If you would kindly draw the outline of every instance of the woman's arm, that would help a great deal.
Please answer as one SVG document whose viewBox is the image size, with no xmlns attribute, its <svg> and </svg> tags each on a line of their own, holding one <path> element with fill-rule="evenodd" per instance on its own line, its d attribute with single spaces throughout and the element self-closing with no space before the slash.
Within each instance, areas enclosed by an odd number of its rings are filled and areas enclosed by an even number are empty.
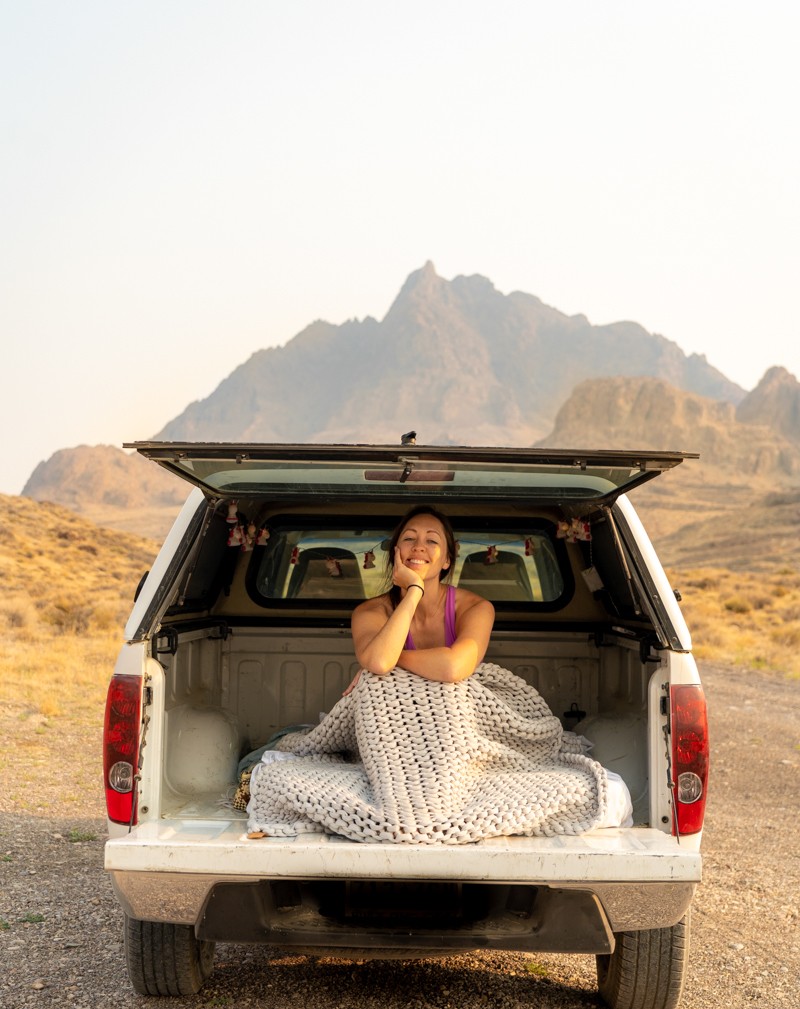
<svg viewBox="0 0 800 1009">
<path fill-rule="evenodd" d="M 357 659 L 363 668 L 380 675 L 387 673 L 397 666 L 406 641 L 414 614 L 424 594 L 424 584 L 417 574 L 401 562 L 399 549 L 395 547 L 392 577 L 393 584 L 402 590 L 401 600 L 394 609 L 386 596 L 367 601 L 354 610 L 351 622 L 351 630 Z"/>
<path fill-rule="evenodd" d="M 353 611 L 351 625 L 356 657 L 361 666 L 371 672 L 381 675 L 387 673 L 400 664 L 400 657 L 405 645 L 414 613 L 423 595 L 421 588 L 410 586 L 397 606 L 387 614 L 386 597 L 379 597 L 361 604 Z"/>
<path fill-rule="evenodd" d="M 396 664 L 425 678 L 440 682 L 453 683 L 468 678 L 483 659 L 487 650 L 494 620 L 494 608 L 488 600 L 480 599 L 473 603 L 461 614 L 457 614 L 457 637 L 452 646 L 410 650 L 403 649 Z"/>
</svg>

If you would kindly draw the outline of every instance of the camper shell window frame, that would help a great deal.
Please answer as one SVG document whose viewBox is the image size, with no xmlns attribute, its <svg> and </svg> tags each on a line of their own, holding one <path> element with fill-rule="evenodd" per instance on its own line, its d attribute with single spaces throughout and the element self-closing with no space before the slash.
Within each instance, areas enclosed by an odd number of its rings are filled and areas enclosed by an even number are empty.
<svg viewBox="0 0 800 1009">
<path fill-rule="evenodd" d="M 363 540 L 364 551 L 354 552 L 360 565 L 367 550 L 375 548 L 390 537 L 392 529 L 402 517 L 401 513 L 387 521 L 387 516 L 358 516 L 356 522 L 337 516 L 282 514 L 272 516 L 269 521 L 270 539 L 266 546 L 254 547 L 245 578 L 245 586 L 251 600 L 264 609 L 285 611 L 317 609 L 331 611 L 354 607 L 373 595 L 335 596 L 298 596 L 268 595 L 263 590 L 265 561 L 269 563 L 270 549 L 275 550 L 274 542 L 284 532 L 355 532 L 360 529 L 368 533 Z M 524 556 L 524 541 L 529 537 L 543 540 L 556 564 L 562 587 L 558 595 L 545 599 L 520 599 L 494 598 L 489 592 L 484 596 L 507 613 L 554 613 L 566 607 L 574 596 L 575 582 L 565 540 L 557 537 L 557 523 L 541 517 L 521 521 L 514 519 L 472 519 L 467 516 L 455 516 L 451 518 L 457 542 L 467 533 L 477 537 L 466 556 L 470 556 L 495 544 L 502 554 L 504 546 L 515 545 L 515 554 L 529 564 L 535 564 L 536 553 L 528 557 Z M 374 596 L 389 590 L 390 584 L 383 576 L 384 554 L 375 550 L 376 580 L 381 584 Z M 287 558 L 282 556 L 277 577 L 284 591 L 291 583 L 287 570 Z M 477 594 L 483 594 L 469 584 L 461 584 Z M 460 574 L 465 557 L 462 550 L 462 559 L 457 568 Z M 497 544 L 490 543 L 493 535 L 499 537 Z M 513 534 L 514 540 L 501 539 Z M 461 578 L 454 579 L 453 584 L 458 585 Z M 537 576 L 536 582 L 541 584 L 542 579 Z"/>
</svg>

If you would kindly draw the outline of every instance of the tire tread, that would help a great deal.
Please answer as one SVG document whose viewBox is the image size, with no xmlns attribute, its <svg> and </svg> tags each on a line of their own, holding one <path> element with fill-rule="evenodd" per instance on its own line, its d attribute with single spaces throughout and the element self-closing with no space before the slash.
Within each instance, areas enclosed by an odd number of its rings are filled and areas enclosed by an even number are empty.
<svg viewBox="0 0 800 1009">
<path fill-rule="evenodd" d="M 619 933 L 616 937 L 616 948 L 610 956 L 598 957 L 598 983 L 600 994 L 611 1009 L 677 1009 L 682 994 L 686 964 L 688 956 L 689 914 L 675 925 L 667 928 Z"/>
<path fill-rule="evenodd" d="M 135 991 L 140 995 L 181 996 L 196 994 L 210 973 L 213 966 L 214 944 L 197 940 L 190 925 L 142 921 L 126 916 L 124 939 L 126 961 L 130 980 Z"/>
</svg>

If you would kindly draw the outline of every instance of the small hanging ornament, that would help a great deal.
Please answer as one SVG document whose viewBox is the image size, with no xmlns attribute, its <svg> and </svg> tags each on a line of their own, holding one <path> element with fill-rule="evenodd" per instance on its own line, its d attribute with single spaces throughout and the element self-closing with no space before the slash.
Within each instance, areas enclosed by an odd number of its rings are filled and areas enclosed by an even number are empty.
<svg viewBox="0 0 800 1009">
<path fill-rule="evenodd" d="M 589 523 L 579 518 L 574 518 L 570 521 L 559 521 L 557 529 L 557 538 L 565 539 L 569 543 L 574 543 L 578 541 L 591 541 L 591 528 Z"/>
<path fill-rule="evenodd" d="M 228 502 L 226 522 L 232 525 L 238 523 L 238 517 L 237 513 L 238 505 L 237 501 Z"/>
<path fill-rule="evenodd" d="M 231 528 L 227 543 L 229 547 L 240 547 L 244 544 L 245 538 L 245 531 L 239 523 Z"/>
<path fill-rule="evenodd" d="M 334 558 L 326 558 L 325 565 L 328 572 L 331 577 L 341 577 L 342 571 L 339 561 Z"/>
<path fill-rule="evenodd" d="M 266 546 L 267 543 L 270 537 L 269 531 L 266 527 L 262 527 L 258 532 L 257 539 L 256 537 L 255 545 L 259 547 Z"/>
<path fill-rule="evenodd" d="M 256 525 L 252 522 L 248 524 L 246 532 L 244 534 L 242 545 L 242 550 L 245 552 L 249 552 L 253 550 L 255 544 L 257 532 Z"/>
<path fill-rule="evenodd" d="M 495 564 L 498 562 L 498 552 L 496 546 L 493 545 L 488 547 L 484 563 L 488 565 Z"/>
<path fill-rule="evenodd" d="M 363 568 L 367 570 L 375 568 L 375 556 L 373 551 L 370 550 L 365 553 L 364 559 Z"/>
<path fill-rule="evenodd" d="M 297 565 L 299 558 L 299 548 L 295 546 L 291 551 L 290 560 L 290 565 Z"/>
<path fill-rule="evenodd" d="M 535 552 L 535 543 L 533 537 L 529 537 L 525 539 L 525 548 L 524 550 L 525 556 L 532 556 Z"/>
</svg>

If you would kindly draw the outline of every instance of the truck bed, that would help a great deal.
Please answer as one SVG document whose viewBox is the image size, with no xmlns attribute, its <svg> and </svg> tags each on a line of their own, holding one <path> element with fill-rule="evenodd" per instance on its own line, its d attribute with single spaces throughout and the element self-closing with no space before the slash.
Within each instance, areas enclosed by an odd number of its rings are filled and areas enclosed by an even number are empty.
<svg viewBox="0 0 800 1009">
<path fill-rule="evenodd" d="M 657 723 L 648 724 L 647 710 L 657 710 L 660 685 L 669 673 L 641 660 L 637 641 L 607 634 L 600 647 L 587 632 L 533 633 L 502 631 L 495 635 L 490 657 L 538 688 L 559 715 L 578 708 L 599 760 L 633 786 L 634 827 L 597 829 L 578 836 L 534 837 L 510 836 L 457 845 L 415 845 L 352 841 L 336 835 L 308 833 L 289 838 L 247 838 L 247 816 L 224 805 L 235 784 L 236 757 L 287 723 L 312 722 L 335 704 L 356 668 L 348 634 L 324 629 L 293 633 L 281 628 L 245 628 L 223 639 L 204 630 L 183 632 L 177 657 L 148 667 L 153 710 L 165 709 L 165 722 L 149 727 L 144 785 L 150 803 L 140 809 L 140 825 L 106 843 L 106 864 L 123 908 L 131 918 L 193 925 L 199 937 L 266 942 L 278 929 L 281 942 L 354 945 L 353 933 L 342 926 L 353 890 L 373 914 L 397 898 L 403 915 L 411 908 L 457 906 L 464 921 L 440 931 L 450 949 L 495 942 L 499 948 L 571 949 L 576 913 L 589 922 L 585 952 L 608 952 L 610 931 L 672 926 L 683 917 L 701 873 L 698 835 L 679 841 L 662 826 L 668 807 L 651 809 L 648 769 L 659 779 L 667 773 L 659 763 L 663 745 Z M 513 946 L 517 910 L 506 911 L 509 891 L 513 902 L 540 901 L 542 920 L 559 921 L 559 938 L 538 933 L 529 908 L 526 945 Z M 293 933 L 280 905 L 285 887 L 303 894 L 292 898 L 302 925 Z M 392 947 L 399 941 L 394 930 L 389 941 L 379 927 L 358 942 Z M 331 886 L 344 888 L 332 914 L 322 913 Z M 229 908 L 216 935 L 208 922 L 222 906 Z M 440 898 L 437 890 L 456 886 L 465 892 Z M 238 916 L 247 919 L 249 932 L 236 934 Z M 236 916 L 242 901 L 253 901 L 249 914 Z M 435 942 L 431 935 L 419 933 L 421 947 Z M 364 897 L 365 886 L 378 892 Z"/>
</svg>

